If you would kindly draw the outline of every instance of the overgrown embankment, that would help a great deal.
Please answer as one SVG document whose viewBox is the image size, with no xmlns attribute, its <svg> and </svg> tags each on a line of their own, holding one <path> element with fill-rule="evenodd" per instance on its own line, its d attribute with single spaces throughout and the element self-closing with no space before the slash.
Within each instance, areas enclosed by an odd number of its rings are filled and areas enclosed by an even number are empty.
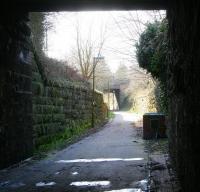
<svg viewBox="0 0 200 192">
<path fill-rule="evenodd" d="M 55 148 L 56 145 L 63 141 L 71 138 L 75 135 L 79 135 L 85 131 L 86 129 L 91 128 L 92 108 L 92 91 L 87 83 L 79 81 L 75 81 L 69 80 L 63 78 L 51 79 L 43 78 L 44 73 L 41 73 L 41 63 L 37 63 L 37 59 L 33 59 L 33 77 L 32 81 L 33 101 L 33 121 L 34 143 L 36 150 L 46 150 L 50 148 Z M 107 112 L 106 107 L 103 101 L 103 97 L 101 93 L 95 91 L 95 106 L 94 110 L 95 118 L 95 124 L 105 121 L 106 116 Z"/>
</svg>

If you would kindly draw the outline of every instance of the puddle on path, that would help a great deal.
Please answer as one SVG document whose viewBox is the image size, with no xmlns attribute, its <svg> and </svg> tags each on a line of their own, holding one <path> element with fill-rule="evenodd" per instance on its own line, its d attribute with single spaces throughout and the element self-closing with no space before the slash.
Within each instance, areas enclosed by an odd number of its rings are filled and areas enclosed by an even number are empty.
<svg viewBox="0 0 200 192">
<path fill-rule="evenodd" d="M 22 182 L 17 182 L 5 181 L 0 183 L 0 188 L 17 188 L 25 186 L 25 185 L 27 185 Z"/>
<path fill-rule="evenodd" d="M 10 183 L 10 181 L 5 181 L 0 183 L 0 188 L 3 187 L 5 187 L 9 185 Z"/>
<path fill-rule="evenodd" d="M 18 182 L 20 183 L 14 183 L 10 185 L 10 187 L 15 188 L 17 188 L 25 186 L 26 185 L 22 182 Z"/>
<path fill-rule="evenodd" d="M 143 180 L 142 180 L 137 183 L 138 184 L 138 188 L 139 186 L 142 190 L 146 191 L 148 188 L 148 181 L 149 180 L 145 179 Z"/>
<path fill-rule="evenodd" d="M 76 172 L 72 172 L 71 174 L 74 175 L 78 175 L 80 173 Z"/>
<path fill-rule="evenodd" d="M 148 186 L 149 184 L 147 179 L 145 179 L 135 182 L 132 183 L 132 186 L 136 189 L 140 190 L 141 192 L 146 191 L 148 191 Z"/>
</svg>

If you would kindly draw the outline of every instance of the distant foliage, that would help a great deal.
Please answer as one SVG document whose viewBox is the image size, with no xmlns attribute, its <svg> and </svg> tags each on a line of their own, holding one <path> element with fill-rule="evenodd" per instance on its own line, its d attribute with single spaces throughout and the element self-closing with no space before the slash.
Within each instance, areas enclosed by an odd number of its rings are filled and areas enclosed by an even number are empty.
<svg viewBox="0 0 200 192">
<path fill-rule="evenodd" d="M 127 66 L 125 64 L 121 63 L 118 68 L 115 74 L 115 83 L 119 85 L 121 84 L 125 84 L 129 83 L 130 80 L 128 74 L 129 76 L 129 70 Z"/>
<path fill-rule="evenodd" d="M 41 54 L 43 54 L 43 50 L 45 35 L 45 29 L 43 24 L 45 19 L 45 14 L 41 12 L 33 12 L 29 14 L 30 20 L 31 35 L 31 39 L 33 43 L 33 45 L 37 51 L 38 52 Z"/>
<path fill-rule="evenodd" d="M 166 113 L 167 113 L 168 109 L 167 111 L 168 101 L 167 93 L 166 82 L 165 84 L 161 82 L 159 82 L 155 89 L 155 96 L 157 104 L 157 106 L 158 110 L 163 112 Z"/>
<path fill-rule="evenodd" d="M 149 72 L 150 72 L 153 77 L 158 79 L 162 81 L 166 79 L 166 63 L 168 50 L 167 35 L 167 21 L 163 19 L 162 23 L 157 21 L 153 23 L 148 24 L 148 25 L 145 31 L 141 34 L 139 42 L 136 46 L 137 50 L 136 55 L 137 53 L 137 57 L 140 67 L 141 67 L 145 69 Z"/>
<path fill-rule="evenodd" d="M 30 26 L 32 34 L 31 35 L 33 44 L 39 54 L 44 54 L 44 50 L 47 50 L 48 38 L 48 34 L 47 36 L 48 30 L 49 30 L 53 27 L 53 23 L 47 18 L 51 16 L 53 17 L 54 15 L 54 13 L 42 12 L 32 12 L 29 14 L 30 20 Z"/>
<path fill-rule="evenodd" d="M 82 81 L 83 77 L 80 75 L 76 69 L 70 66 L 65 62 L 59 61 L 55 59 L 49 58 L 45 55 L 44 50 L 46 46 L 46 50 L 47 48 L 47 42 L 45 46 L 45 40 L 47 41 L 47 31 L 52 28 L 52 24 L 50 20 L 47 19 L 47 17 L 52 15 L 54 13 L 33 12 L 34 13 L 30 13 L 30 25 L 32 34 L 31 35 L 32 47 L 32 51 L 34 55 L 34 58 L 39 69 L 40 75 L 41 75 L 44 82 L 47 82 L 48 79 L 65 79 L 77 81 Z"/>
<path fill-rule="evenodd" d="M 158 104 L 158 109 L 159 107 L 160 111 L 167 112 L 167 93 L 166 89 L 167 85 L 166 81 L 167 81 L 166 77 L 167 73 L 167 63 L 168 49 L 167 32 L 168 26 L 167 21 L 165 18 L 162 22 L 156 21 L 153 23 L 148 24 L 146 29 L 141 35 L 139 41 L 136 46 L 136 48 L 137 52 L 136 52 L 138 63 L 139 61 L 139 66 L 147 70 L 153 77 L 159 81 L 159 87 L 156 91 L 156 96 Z"/>
</svg>

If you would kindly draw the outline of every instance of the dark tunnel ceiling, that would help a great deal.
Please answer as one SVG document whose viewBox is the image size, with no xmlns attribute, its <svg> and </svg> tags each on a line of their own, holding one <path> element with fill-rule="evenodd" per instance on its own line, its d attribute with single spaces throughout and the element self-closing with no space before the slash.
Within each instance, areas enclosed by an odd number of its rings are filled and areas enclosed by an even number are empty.
<svg viewBox="0 0 200 192">
<path fill-rule="evenodd" d="M 3 0 L 4 2 L 4 7 L 2 8 L 19 10 L 34 11 L 71 11 L 92 10 L 127 10 L 140 9 L 138 10 L 144 9 L 148 10 L 152 9 L 153 10 L 166 9 L 167 7 L 167 0 Z"/>
</svg>

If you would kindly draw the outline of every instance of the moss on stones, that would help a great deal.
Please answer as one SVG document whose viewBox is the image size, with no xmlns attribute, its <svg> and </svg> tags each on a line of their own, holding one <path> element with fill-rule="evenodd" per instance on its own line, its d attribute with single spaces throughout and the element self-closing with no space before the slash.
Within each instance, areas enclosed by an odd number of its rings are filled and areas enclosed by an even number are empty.
<svg viewBox="0 0 200 192">
<path fill-rule="evenodd" d="M 72 82 L 68 80 L 62 79 L 53 79 L 47 80 L 46 85 L 42 80 L 42 78 L 37 67 L 33 67 L 32 91 L 33 93 L 33 120 L 34 140 L 35 148 L 44 150 L 56 145 L 60 142 L 62 143 L 74 136 L 82 134 L 85 130 L 91 127 L 91 114 L 92 92 L 85 83 L 77 82 Z M 95 93 L 96 106 L 95 107 L 95 122 L 96 124 L 104 121 L 105 117 L 105 111 L 102 110 L 103 102 L 103 98 L 101 94 Z"/>
</svg>

